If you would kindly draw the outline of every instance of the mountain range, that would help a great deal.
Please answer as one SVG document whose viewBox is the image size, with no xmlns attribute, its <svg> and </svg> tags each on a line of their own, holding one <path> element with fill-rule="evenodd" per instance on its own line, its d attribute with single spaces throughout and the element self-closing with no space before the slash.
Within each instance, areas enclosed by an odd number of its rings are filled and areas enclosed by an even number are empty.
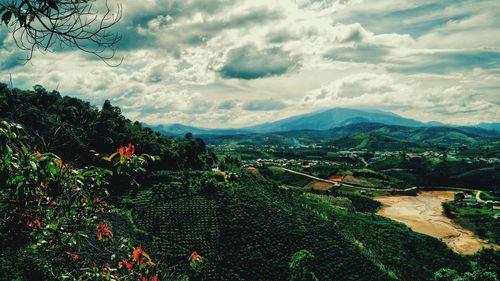
<svg viewBox="0 0 500 281">
<path fill-rule="evenodd" d="M 427 122 L 423 122 L 403 117 L 393 113 L 379 110 L 368 110 L 344 108 L 332 108 L 330 109 L 306 114 L 298 115 L 279 120 L 241 128 L 217 129 L 196 127 L 179 124 L 172 124 L 149 126 L 153 129 L 163 134 L 171 136 L 182 136 L 189 132 L 197 136 L 205 136 L 209 135 L 216 136 L 243 135 L 273 133 L 306 130 L 328 130 L 355 124 L 361 124 L 374 123 L 392 126 L 415 127 L 442 127 L 459 128 L 465 132 L 495 135 L 500 134 L 500 123 L 482 123 L 475 126 L 457 126 L 447 125 L 437 121 Z M 489 133 L 483 131 L 490 131 Z"/>
</svg>

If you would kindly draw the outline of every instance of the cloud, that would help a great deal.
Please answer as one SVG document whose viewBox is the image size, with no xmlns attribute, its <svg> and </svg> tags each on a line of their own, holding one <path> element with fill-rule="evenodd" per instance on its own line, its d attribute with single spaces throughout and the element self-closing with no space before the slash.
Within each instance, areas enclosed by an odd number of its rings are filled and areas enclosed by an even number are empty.
<svg viewBox="0 0 500 281">
<path fill-rule="evenodd" d="M 500 15 L 500 2 L 457 0 L 398 1 L 388 0 L 367 1 L 357 0 L 213 0 L 147 0 L 141 1 L 123 0 L 124 18 L 114 30 L 124 35 L 116 57 L 125 59 L 119 67 L 109 68 L 94 57 L 72 50 L 43 55 L 37 53 L 30 64 L 20 65 L 17 59 L 25 56 L 16 47 L 5 29 L 0 29 L 0 80 L 8 81 L 12 72 L 14 87 L 29 88 L 38 83 L 49 89 L 58 88 L 61 93 L 82 98 L 100 106 L 106 98 L 122 108 L 127 117 L 152 124 L 179 123 L 207 127 L 235 127 L 269 121 L 332 106 L 351 107 L 375 107 L 394 111 L 408 117 L 456 123 L 475 123 L 500 119 L 500 70 L 498 66 L 500 46 L 498 19 Z"/>
<path fill-rule="evenodd" d="M 347 47 L 335 48 L 331 50 L 323 56 L 329 59 L 348 62 L 373 63 L 377 63 L 384 62 L 388 57 L 390 53 L 390 48 L 385 47 L 371 46 L 361 46 L 357 47 Z"/>
<path fill-rule="evenodd" d="M 237 105 L 236 101 L 231 101 L 231 100 L 229 101 L 225 101 L 221 103 L 217 106 L 217 109 L 222 110 L 228 110 L 232 109 Z"/>
<path fill-rule="evenodd" d="M 236 48 L 229 51 L 225 65 L 221 68 L 220 73 L 223 78 L 254 79 L 277 75 L 285 74 L 298 66 L 298 58 L 294 57 L 288 52 L 278 48 L 271 48 L 259 50 L 255 45 L 247 45 L 242 47 Z"/>
<path fill-rule="evenodd" d="M 446 73 L 478 68 L 487 69 L 500 69 L 500 65 L 498 63 L 500 60 L 500 50 L 482 50 L 461 50 L 457 51 L 451 50 L 427 53 L 418 53 L 401 59 L 398 63 L 400 65 L 390 68 L 394 71 L 408 73 Z"/>
<path fill-rule="evenodd" d="M 269 111 L 280 110 L 286 108 L 287 106 L 286 104 L 280 101 L 272 100 L 254 100 L 256 101 L 251 101 L 246 103 L 243 105 L 243 109 L 247 111 Z"/>
<path fill-rule="evenodd" d="M 482 100 L 476 91 L 462 85 L 453 85 L 453 80 L 449 78 L 436 85 L 434 79 L 418 83 L 413 79 L 408 80 L 403 76 L 395 76 L 387 74 L 358 73 L 334 81 L 312 91 L 304 97 L 303 102 L 306 106 L 316 107 L 320 105 L 326 107 L 338 106 L 349 107 L 372 107 L 390 110 L 397 112 L 405 112 L 408 117 L 408 112 L 415 112 L 411 116 L 419 120 L 430 121 L 434 116 L 445 115 L 450 118 L 448 122 L 456 124 L 464 123 L 470 116 L 481 117 L 499 114 L 498 106 L 493 102 Z"/>
</svg>

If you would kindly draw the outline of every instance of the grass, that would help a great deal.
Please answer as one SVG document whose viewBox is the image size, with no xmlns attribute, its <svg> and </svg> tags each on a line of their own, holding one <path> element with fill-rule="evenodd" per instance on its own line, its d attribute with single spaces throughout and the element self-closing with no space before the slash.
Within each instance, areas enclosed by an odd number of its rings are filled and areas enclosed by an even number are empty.
<svg viewBox="0 0 500 281">
<path fill-rule="evenodd" d="M 454 221 L 465 228 L 472 230 L 475 234 L 481 238 L 497 244 L 500 243 L 500 222 L 498 219 L 494 219 L 493 216 L 500 213 L 500 210 L 495 210 L 489 209 L 485 207 L 480 208 L 476 208 L 465 206 L 460 206 L 451 202 L 451 206 L 452 210 L 455 214 L 453 218 Z"/>
</svg>

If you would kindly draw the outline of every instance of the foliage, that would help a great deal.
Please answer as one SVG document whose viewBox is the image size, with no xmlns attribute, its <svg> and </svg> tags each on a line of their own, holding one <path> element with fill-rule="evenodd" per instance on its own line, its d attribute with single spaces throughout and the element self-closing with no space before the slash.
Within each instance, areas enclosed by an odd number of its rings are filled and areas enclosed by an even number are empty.
<svg viewBox="0 0 500 281">
<path fill-rule="evenodd" d="M 500 214 L 500 211 L 493 209 L 487 205 L 478 205 L 468 206 L 466 203 L 454 201 L 451 201 L 442 203 L 445 214 L 454 220 L 458 224 L 467 229 L 471 230 L 476 234 L 483 239 L 486 239 L 494 243 L 498 243 L 500 240 L 500 222 L 498 219 L 494 219 L 494 214 Z"/>
<path fill-rule="evenodd" d="M 297 174 L 288 172 L 284 170 L 280 167 L 274 166 L 266 166 L 259 170 L 262 175 L 267 179 L 279 184 L 283 184 L 297 186 L 304 186 L 311 181 L 309 178 L 302 175 Z"/>
<path fill-rule="evenodd" d="M 495 273 L 481 270 L 482 269 L 477 269 L 472 272 L 467 272 L 462 275 L 458 274 L 455 270 L 444 268 L 437 271 L 434 275 L 434 280 L 437 281 L 498 281 L 497 275 Z"/>
<path fill-rule="evenodd" d="M 35 261 L 44 261 L 37 275 L 41 279 L 73 279 L 132 280 L 142 277 L 153 277 L 155 265 L 146 253 L 137 254 L 137 249 L 132 253 L 132 247 L 126 238 L 117 236 L 103 216 L 111 209 L 106 200 L 109 194 L 106 187 L 113 176 L 124 177 L 130 174 L 127 170 L 140 169 L 133 164 L 141 165 L 146 159 L 130 152 L 126 153 L 125 148 L 119 149 L 118 154 L 126 155 L 123 161 L 118 161 L 109 169 L 94 167 L 77 169 L 66 163 L 52 153 L 41 153 L 26 146 L 23 141 L 25 137 L 18 135 L 15 131 L 18 125 L 2 121 L 0 127 L 0 204 L 2 214 L 0 225 L 2 248 L 18 253 L 25 258 L 27 253 Z M 131 254 L 135 265 L 125 262 Z"/>
<path fill-rule="evenodd" d="M 374 213 L 381 207 L 381 203 L 367 196 L 361 195 L 356 194 L 351 192 L 339 192 L 339 195 L 344 196 L 351 200 L 352 204 L 353 204 L 356 211 L 363 212 Z"/>
<path fill-rule="evenodd" d="M 440 269 L 434 273 L 434 280 L 437 281 L 454 281 L 459 278 L 459 275 L 457 271 L 452 269 L 444 268 L 442 269 Z"/>
<path fill-rule="evenodd" d="M 438 240 L 428 236 L 414 232 L 404 225 L 370 213 L 353 212 L 340 209 L 322 200 L 315 200 L 309 203 L 311 211 L 326 215 L 330 221 L 334 221 L 336 227 L 340 233 L 356 242 L 360 250 L 368 255 L 376 265 L 377 264 L 391 276 L 397 276 L 397 279 L 408 280 L 429 280 L 438 269 L 446 267 L 462 272 L 470 268 L 467 259 L 459 256 L 450 250 L 445 244 Z"/>
<path fill-rule="evenodd" d="M 34 87 L 34 91 L 24 91 L 17 89 L 9 89 L 6 84 L 0 83 L 0 117 L 9 121 L 21 124 L 29 137 L 28 143 L 40 150 L 53 152 L 58 155 L 64 160 L 79 166 L 94 164 L 95 153 L 107 153 L 132 142 L 138 152 L 157 155 L 162 159 L 151 164 L 149 169 L 187 169 L 197 170 L 211 167 L 216 160 L 215 155 L 207 149 L 202 139 L 188 139 L 174 140 L 168 137 L 162 136 L 137 122 L 132 122 L 123 116 L 119 107 L 112 106 L 110 101 L 105 101 L 101 110 L 79 99 L 70 97 L 62 97 L 58 91 L 48 91 L 38 85 Z"/>
<path fill-rule="evenodd" d="M 308 251 L 303 249 L 295 253 L 291 258 L 289 265 L 290 270 L 292 271 L 290 279 L 292 281 L 318 281 L 318 280 L 314 273 L 310 271 L 308 267 L 308 263 L 312 262 L 315 258 L 313 254 Z"/>
</svg>

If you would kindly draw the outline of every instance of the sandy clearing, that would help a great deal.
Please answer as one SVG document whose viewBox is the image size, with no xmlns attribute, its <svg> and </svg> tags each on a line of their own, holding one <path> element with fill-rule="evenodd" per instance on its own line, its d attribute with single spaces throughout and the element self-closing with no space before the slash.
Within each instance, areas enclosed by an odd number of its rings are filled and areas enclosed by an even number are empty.
<svg viewBox="0 0 500 281">
<path fill-rule="evenodd" d="M 462 227 L 454 222 L 443 214 L 441 203 L 445 201 L 453 200 L 453 197 L 456 192 L 452 191 L 426 191 L 418 193 L 418 196 L 381 196 L 373 198 L 382 203 L 382 207 L 377 214 L 405 224 L 410 227 L 413 231 L 423 233 L 440 239 L 456 252 L 466 254 L 474 254 L 483 247 L 492 246 L 485 241 L 474 236 L 473 232 Z"/>
</svg>

